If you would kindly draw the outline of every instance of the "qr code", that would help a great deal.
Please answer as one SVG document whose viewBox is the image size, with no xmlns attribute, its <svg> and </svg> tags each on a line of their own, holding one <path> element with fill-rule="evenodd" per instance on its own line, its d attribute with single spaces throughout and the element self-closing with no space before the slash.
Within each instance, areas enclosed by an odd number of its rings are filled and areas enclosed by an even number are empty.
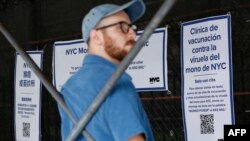
<svg viewBox="0 0 250 141">
<path fill-rule="evenodd" d="M 200 123 L 201 134 L 214 134 L 214 114 L 210 114 L 204 115 L 201 114 L 200 116 L 201 124 Z"/>
<path fill-rule="evenodd" d="M 27 123 L 23 122 L 23 137 L 30 137 L 30 123 Z"/>
</svg>

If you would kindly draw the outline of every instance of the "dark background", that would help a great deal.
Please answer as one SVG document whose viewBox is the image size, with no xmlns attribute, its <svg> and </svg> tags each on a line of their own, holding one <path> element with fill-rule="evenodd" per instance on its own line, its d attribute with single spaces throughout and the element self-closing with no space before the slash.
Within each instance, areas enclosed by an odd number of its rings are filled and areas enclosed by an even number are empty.
<svg viewBox="0 0 250 141">
<path fill-rule="evenodd" d="M 150 119 L 155 136 L 157 141 L 183 141 L 183 130 L 181 104 L 181 78 L 180 47 L 180 23 L 191 20 L 212 16 L 222 15 L 231 13 L 232 29 L 233 82 L 236 124 L 250 124 L 250 70 L 250 50 L 249 46 L 250 22 L 250 0 L 178 0 L 168 15 L 164 18 L 159 27 L 169 26 L 168 41 L 168 75 L 169 79 L 168 83 L 171 94 L 167 92 L 145 92 L 140 94 L 142 100 Z M 54 42 L 59 41 L 77 39 L 81 38 L 81 23 L 84 16 L 91 8 L 99 4 L 107 3 L 124 4 L 127 0 L 29 0 L 0 0 L 0 22 L 4 25 L 25 51 L 40 50 L 44 51 L 43 72 L 48 79 L 52 80 L 52 51 Z M 0 33 L 0 132 L 0 141 L 10 141 L 15 139 L 14 130 L 14 77 L 15 51 Z M 59 117 L 56 103 L 44 87 L 42 93 L 41 140 L 48 141 L 61 140 L 60 133 L 60 117 Z M 144 29 L 164 1 L 162 0 L 144 0 L 147 9 L 145 15 L 136 23 L 139 29 Z"/>
</svg>

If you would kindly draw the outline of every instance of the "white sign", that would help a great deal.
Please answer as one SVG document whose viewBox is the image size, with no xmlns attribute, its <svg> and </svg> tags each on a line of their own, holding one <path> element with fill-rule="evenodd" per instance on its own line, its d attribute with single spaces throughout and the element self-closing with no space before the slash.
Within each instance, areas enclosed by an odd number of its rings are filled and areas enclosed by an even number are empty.
<svg viewBox="0 0 250 141">
<path fill-rule="evenodd" d="M 64 41 L 56 42 L 54 43 L 53 60 L 53 65 L 54 63 L 53 70 L 53 81 L 56 88 L 59 92 L 61 89 L 61 88 L 66 81 L 77 71 L 81 68 L 83 61 L 84 56 L 87 54 L 87 44 L 82 40 L 73 40 L 71 41 Z"/>
<path fill-rule="evenodd" d="M 127 73 L 131 75 L 132 79 L 132 80 L 138 91 L 168 90 L 167 69 L 167 29 L 165 28 L 160 28 L 156 30 L 155 30 L 151 36 L 145 43 L 143 47 L 139 53 L 129 66 L 127 70 Z M 138 37 L 143 33 L 139 32 Z"/>
<path fill-rule="evenodd" d="M 128 68 L 127 72 L 131 75 L 134 84 L 138 91 L 153 90 L 168 90 L 167 81 L 167 67 L 166 50 L 167 52 L 166 45 L 167 33 L 165 28 L 161 28 L 156 30 L 148 41 L 146 41 L 144 46 L 141 51 L 135 59 Z M 65 41 L 55 42 L 54 45 L 53 70 L 54 68 L 53 74 L 54 84 L 59 92 L 62 86 L 72 74 L 73 74 L 82 66 L 82 62 L 84 57 L 87 53 L 87 44 L 82 40 L 73 40 L 71 41 Z M 140 31 L 139 35 L 142 33 Z"/>
<path fill-rule="evenodd" d="M 40 111 L 41 103 L 40 105 L 41 84 L 40 79 L 37 77 L 31 69 L 29 64 L 24 61 L 21 56 L 17 53 L 16 56 L 16 60 L 15 83 L 15 133 L 16 141 L 39 141 L 40 139 L 40 115 L 41 109 Z M 41 67 L 42 63 L 42 58 L 43 52 L 38 51 L 36 52 L 27 52 L 34 61 L 38 66 L 39 67 Z"/>
<path fill-rule="evenodd" d="M 234 116 L 232 79 L 232 71 L 231 38 L 231 21 L 230 15 L 223 15 L 221 16 L 217 16 L 186 22 L 182 24 L 182 38 L 181 42 L 182 64 L 182 97 L 183 119 L 185 134 L 185 141 L 215 141 L 223 139 L 224 124 L 234 124 Z"/>
</svg>

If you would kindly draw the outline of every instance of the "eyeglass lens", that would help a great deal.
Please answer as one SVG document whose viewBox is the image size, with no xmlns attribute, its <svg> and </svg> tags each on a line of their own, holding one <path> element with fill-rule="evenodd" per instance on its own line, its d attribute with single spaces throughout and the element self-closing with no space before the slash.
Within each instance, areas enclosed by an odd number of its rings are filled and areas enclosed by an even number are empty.
<svg viewBox="0 0 250 141">
<path fill-rule="evenodd" d="M 128 33 L 130 27 L 131 28 L 135 31 L 136 31 L 136 26 L 131 24 L 128 24 L 124 22 L 122 22 L 120 23 L 121 29 L 124 33 Z"/>
</svg>

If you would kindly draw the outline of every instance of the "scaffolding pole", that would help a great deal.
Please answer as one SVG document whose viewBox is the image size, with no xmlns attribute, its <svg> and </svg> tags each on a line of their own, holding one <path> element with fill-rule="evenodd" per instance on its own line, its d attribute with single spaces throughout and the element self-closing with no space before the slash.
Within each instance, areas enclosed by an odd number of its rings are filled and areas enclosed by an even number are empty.
<svg viewBox="0 0 250 141">
<path fill-rule="evenodd" d="M 12 46 L 21 56 L 24 60 L 26 62 L 30 65 L 32 70 L 37 76 L 43 84 L 45 87 L 56 101 L 58 104 L 60 106 L 73 122 L 75 124 L 77 124 L 77 120 L 76 119 L 70 111 L 66 105 L 63 99 L 60 95 L 59 93 L 53 85 L 48 81 L 39 68 L 31 58 L 18 44 L 10 34 L 4 27 L 0 21 L 0 32 L 2 32 L 2 33 Z M 94 139 L 88 132 L 83 130 L 82 133 L 82 134 L 87 140 L 88 141 L 94 141 Z"/>
<path fill-rule="evenodd" d="M 69 136 L 68 135 L 67 141 L 73 141 L 77 138 L 80 133 L 86 126 L 92 117 L 101 105 L 117 81 L 120 77 L 125 71 L 129 65 L 133 60 L 137 54 L 138 54 L 145 42 L 151 35 L 155 29 L 160 23 L 165 16 L 169 11 L 173 5 L 175 1 L 176 0 L 166 0 L 154 16 L 150 22 L 147 26 L 142 35 L 135 44 L 132 48 L 130 52 L 128 54 L 119 65 L 117 69 L 102 89 L 98 95 L 90 105 L 89 107 L 76 126 L 72 131 Z"/>
</svg>

